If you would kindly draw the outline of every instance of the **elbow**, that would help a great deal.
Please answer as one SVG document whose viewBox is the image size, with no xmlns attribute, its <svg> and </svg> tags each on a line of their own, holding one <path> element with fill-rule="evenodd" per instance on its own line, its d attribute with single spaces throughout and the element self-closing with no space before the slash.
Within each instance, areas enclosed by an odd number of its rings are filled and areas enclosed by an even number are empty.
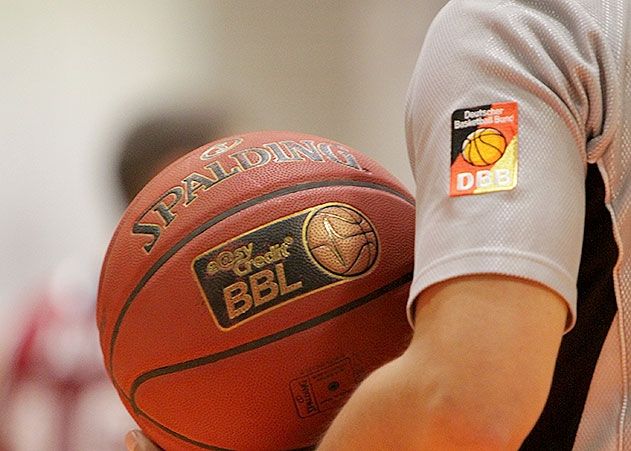
<svg viewBox="0 0 631 451">
<path fill-rule="evenodd" d="M 475 450 L 515 450 L 519 448 L 535 424 L 543 408 L 546 396 L 541 399 L 535 399 L 525 393 L 516 392 L 504 397 L 494 397 L 484 391 L 467 393 L 460 386 L 453 389 L 437 389 L 433 397 L 424 407 L 426 419 L 423 434 L 432 438 L 435 448 L 449 448 Z"/>
<path fill-rule="evenodd" d="M 473 413 L 452 405 L 442 407 L 431 412 L 428 417 L 428 424 L 425 432 L 430 438 L 433 446 L 444 448 L 475 450 L 504 450 L 517 449 L 524 437 L 520 437 L 515 432 L 515 427 L 500 416 L 491 421 L 486 418 L 482 418 Z"/>
</svg>

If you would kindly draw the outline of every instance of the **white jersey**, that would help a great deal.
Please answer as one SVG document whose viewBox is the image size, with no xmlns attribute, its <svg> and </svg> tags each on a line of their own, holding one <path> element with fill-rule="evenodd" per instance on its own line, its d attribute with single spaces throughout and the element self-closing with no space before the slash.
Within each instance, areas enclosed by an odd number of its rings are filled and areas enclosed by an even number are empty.
<svg viewBox="0 0 631 451">
<path fill-rule="evenodd" d="M 631 0 L 453 0 L 441 11 L 430 28 L 410 85 L 406 121 L 409 152 L 417 185 L 417 232 L 415 273 L 411 291 L 409 313 L 411 318 L 415 299 L 427 286 L 453 277 L 477 273 L 496 273 L 522 277 L 542 283 L 559 293 L 566 300 L 571 314 L 559 355 L 550 397 L 540 419 L 522 449 L 631 450 L 631 376 L 631 157 Z"/>
</svg>

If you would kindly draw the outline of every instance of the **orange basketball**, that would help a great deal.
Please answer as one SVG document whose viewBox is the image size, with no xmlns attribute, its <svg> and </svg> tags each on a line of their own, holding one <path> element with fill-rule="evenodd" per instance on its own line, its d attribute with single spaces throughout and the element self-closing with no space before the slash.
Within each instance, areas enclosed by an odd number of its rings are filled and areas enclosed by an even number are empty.
<svg viewBox="0 0 631 451">
<path fill-rule="evenodd" d="M 105 365 L 124 404 L 150 439 L 166 449 L 219 449 L 280 450 L 314 446 L 334 416 L 360 381 L 373 370 L 403 352 L 411 333 L 404 313 L 413 264 L 414 206 L 411 195 L 394 177 L 369 157 L 340 143 L 316 136 L 289 132 L 257 132 L 226 138 L 196 149 L 164 170 L 140 192 L 123 216 L 113 236 L 103 264 L 98 297 L 97 318 Z"/>
<path fill-rule="evenodd" d="M 464 159 L 470 164 L 476 166 L 487 166 L 495 163 L 501 159 L 507 147 L 506 139 L 500 131 L 493 128 L 480 128 L 469 134 L 462 146 L 463 150 L 462 154 Z"/>
</svg>

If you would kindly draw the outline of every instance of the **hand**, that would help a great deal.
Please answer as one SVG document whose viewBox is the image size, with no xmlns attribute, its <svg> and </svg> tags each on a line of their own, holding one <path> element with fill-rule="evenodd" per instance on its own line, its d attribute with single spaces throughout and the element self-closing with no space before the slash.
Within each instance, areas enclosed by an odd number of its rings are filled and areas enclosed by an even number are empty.
<svg viewBox="0 0 631 451">
<path fill-rule="evenodd" d="M 126 434 L 125 439 L 125 444 L 128 451 L 161 451 L 161 449 L 154 444 L 139 430 L 132 430 Z"/>
</svg>

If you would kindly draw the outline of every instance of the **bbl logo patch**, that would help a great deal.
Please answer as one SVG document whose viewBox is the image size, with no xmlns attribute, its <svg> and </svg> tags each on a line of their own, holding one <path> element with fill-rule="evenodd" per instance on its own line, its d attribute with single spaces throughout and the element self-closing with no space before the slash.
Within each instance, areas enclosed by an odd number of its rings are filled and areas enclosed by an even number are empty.
<svg viewBox="0 0 631 451">
<path fill-rule="evenodd" d="M 375 262 L 378 252 L 378 243 L 375 229 L 367 218 L 359 211 L 351 207 L 338 204 L 321 207 L 313 211 L 306 220 L 304 230 L 304 241 L 311 257 L 323 270 L 335 276 L 342 277 L 348 277 L 359 276 L 371 269 Z"/>
<path fill-rule="evenodd" d="M 230 240 L 196 257 L 192 263 L 192 268 L 208 306 L 217 324 L 221 329 L 228 330 L 273 308 L 319 290 L 364 276 L 374 268 L 379 252 L 378 236 L 375 228 L 365 215 L 350 205 L 335 203 L 327 203 L 301 211 L 254 229 Z"/>
<path fill-rule="evenodd" d="M 517 183 L 518 161 L 518 106 L 516 102 L 505 102 L 458 110 L 452 114 L 452 139 L 450 196 L 459 196 L 509 190 L 513 189 Z"/>
</svg>

